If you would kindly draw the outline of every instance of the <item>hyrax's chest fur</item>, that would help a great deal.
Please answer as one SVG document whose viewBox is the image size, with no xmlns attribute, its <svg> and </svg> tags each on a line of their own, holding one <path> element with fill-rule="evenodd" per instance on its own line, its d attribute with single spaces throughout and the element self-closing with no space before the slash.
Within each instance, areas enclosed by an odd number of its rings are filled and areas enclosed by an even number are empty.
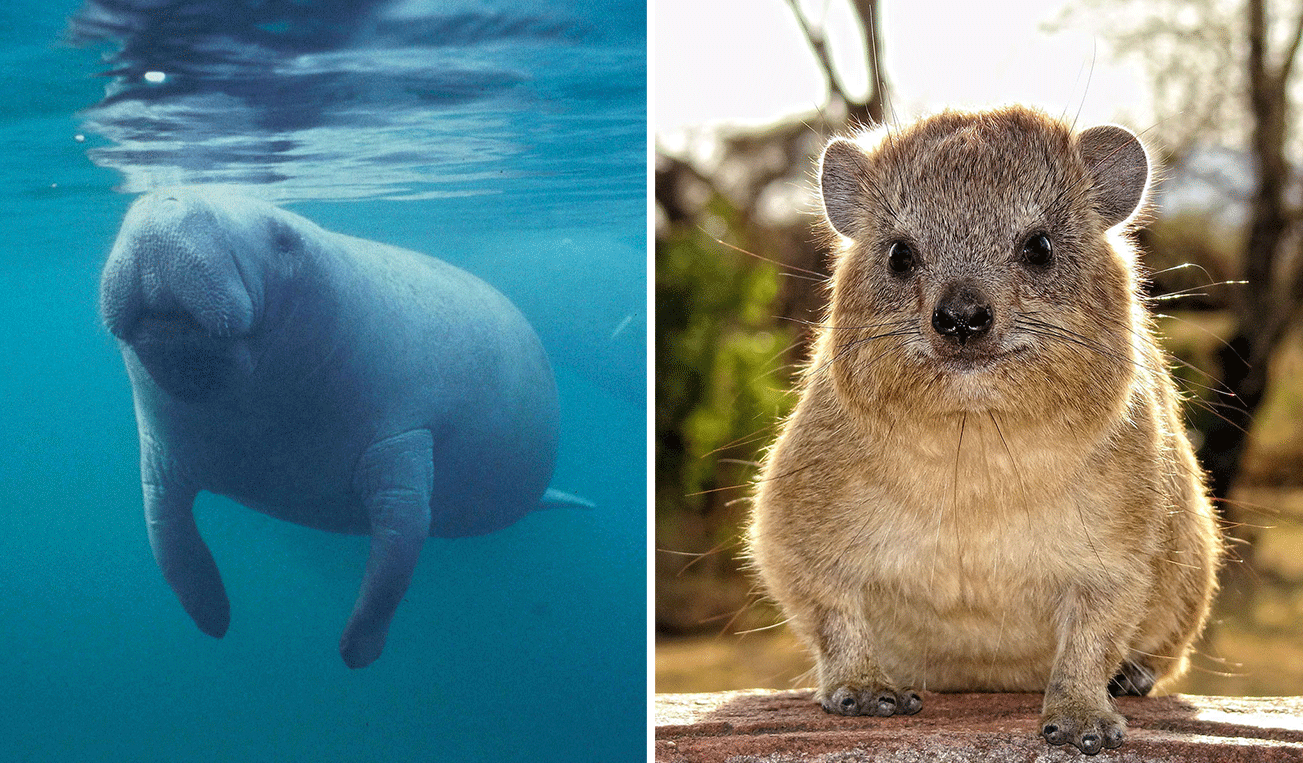
<svg viewBox="0 0 1303 763">
<path fill-rule="evenodd" d="M 1089 754 L 1121 743 L 1126 725 L 1108 695 L 1148 692 L 1155 682 L 1179 675 L 1208 611 L 1221 547 L 1200 471 L 1184 434 L 1177 395 L 1137 294 L 1137 263 L 1126 233 L 1144 198 L 1150 172 L 1144 148 L 1129 131 L 1110 125 L 1080 132 L 1027 108 L 981 113 L 945 113 L 912 125 L 830 142 L 821 165 L 821 195 L 836 256 L 831 301 L 795 410 L 770 452 L 757 488 L 749 545 L 763 582 L 817 658 L 820 702 L 830 713 L 886 715 L 917 712 L 922 702 L 912 689 L 1045 691 L 1043 734 L 1053 744 L 1071 743 Z"/>
</svg>

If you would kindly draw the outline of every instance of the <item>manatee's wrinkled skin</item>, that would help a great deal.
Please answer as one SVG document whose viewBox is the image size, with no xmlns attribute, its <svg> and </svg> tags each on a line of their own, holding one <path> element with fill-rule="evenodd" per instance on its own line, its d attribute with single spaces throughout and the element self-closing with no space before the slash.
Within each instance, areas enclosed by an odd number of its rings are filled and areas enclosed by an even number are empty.
<svg viewBox="0 0 1303 763">
<path fill-rule="evenodd" d="M 484 534 L 506 527 L 539 505 L 553 470 L 558 415 L 555 385 L 548 360 L 532 328 L 506 298 L 476 277 L 428 256 L 323 230 L 309 221 L 259 201 L 204 189 L 172 189 L 142 196 L 129 210 L 101 277 L 101 312 L 108 329 L 119 341 L 131 381 L 141 446 L 142 484 L 150 544 L 165 578 L 201 631 L 220 638 L 229 625 L 229 604 L 217 568 L 195 525 L 191 506 L 199 489 L 221 494 L 273 517 L 328 531 L 371 535 L 370 554 L 357 602 L 341 639 L 340 652 L 350 668 L 368 665 L 380 655 L 394 611 L 407 588 L 425 537 Z"/>
</svg>

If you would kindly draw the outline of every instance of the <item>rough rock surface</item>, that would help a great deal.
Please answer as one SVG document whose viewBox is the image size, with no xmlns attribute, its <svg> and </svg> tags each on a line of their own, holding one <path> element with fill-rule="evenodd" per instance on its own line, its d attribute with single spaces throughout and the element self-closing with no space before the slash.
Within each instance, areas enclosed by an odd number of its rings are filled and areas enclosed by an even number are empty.
<svg viewBox="0 0 1303 763">
<path fill-rule="evenodd" d="M 812 702 L 810 691 L 756 691 L 707 694 L 659 694 L 655 701 L 655 758 L 658 763 L 849 763 L 853 761 L 890 761 L 902 763 L 944 763 L 963 761 L 1054 761 L 1083 760 L 1077 749 L 1050 747 L 1039 735 L 1040 694 L 924 694 L 924 709 L 916 716 L 884 718 L 848 718 L 826 714 Z M 1118 698 L 1118 708 L 1128 719 L 1128 737 L 1122 748 L 1100 752 L 1092 760 L 1165 763 L 1303 761 L 1303 697 L 1230 698 L 1177 695 L 1164 697 Z"/>
</svg>

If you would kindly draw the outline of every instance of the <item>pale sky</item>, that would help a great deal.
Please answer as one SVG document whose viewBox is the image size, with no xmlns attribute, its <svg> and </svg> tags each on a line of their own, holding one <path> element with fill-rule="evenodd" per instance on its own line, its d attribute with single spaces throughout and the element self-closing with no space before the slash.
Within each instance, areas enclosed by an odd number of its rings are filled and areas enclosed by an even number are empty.
<svg viewBox="0 0 1303 763">
<path fill-rule="evenodd" d="M 1105 42 L 1076 20 L 1076 27 L 1049 35 L 1042 25 L 1060 18 L 1063 0 L 997 0 L 965 2 L 917 0 L 882 0 L 885 64 L 900 120 L 950 107 L 983 107 L 1016 102 L 1038 106 L 1054 114 L 1080 115 L 1080 125 L 1117 121 L 1142 130 L 1152 121 L 1143 73 L 1137 64 L 1115 64 Z M 651 118 L 661 140 L 691 126 L 721 122 L 765 123 L 788 114 L 809 112 L 826 98 L 822 76 L 785 0 L 652 0 L 653 98 Z M 808 17 L 817 23 L 826 15 L 834 56 L 846 61 L 839 70 L 846 89 L 857 96 L 866 90 L 857 26 L 847 0 L 801 0 Z"/>
</svg>

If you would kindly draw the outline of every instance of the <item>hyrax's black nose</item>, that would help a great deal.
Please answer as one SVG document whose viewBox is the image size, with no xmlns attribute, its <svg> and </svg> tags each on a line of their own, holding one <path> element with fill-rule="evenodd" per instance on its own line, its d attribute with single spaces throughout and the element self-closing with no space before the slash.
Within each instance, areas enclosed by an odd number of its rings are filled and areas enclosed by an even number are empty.
<svg viewBox="0 0 1303 763">
<path fill-rule="evenodd" d="M 938 303 L 932 315 L 932 326 L 938 334 L 964 344 L 967 340 L 979 337 L 989 330 L 993 322 L 992 309 L 984 297 L 972 287 L 961 287 L 949 290 Z"/>
</svg>

